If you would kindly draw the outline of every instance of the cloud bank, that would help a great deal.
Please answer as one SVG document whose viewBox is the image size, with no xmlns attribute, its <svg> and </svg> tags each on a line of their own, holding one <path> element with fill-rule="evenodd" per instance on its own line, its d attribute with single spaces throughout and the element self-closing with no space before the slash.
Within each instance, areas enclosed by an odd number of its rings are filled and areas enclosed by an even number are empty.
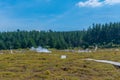
<svg viewBox="0 0 120 80">
<path fill-rule="evenodd" d="M 82 7 L 100 7 L 106 5 L 111 5 L 120 4 L 120 0 L 102 0 L 104 1 L 96 0 L 88 0 L 84 2 L 81 1 L 76 4 L 77 6 Z"/>
</svg>

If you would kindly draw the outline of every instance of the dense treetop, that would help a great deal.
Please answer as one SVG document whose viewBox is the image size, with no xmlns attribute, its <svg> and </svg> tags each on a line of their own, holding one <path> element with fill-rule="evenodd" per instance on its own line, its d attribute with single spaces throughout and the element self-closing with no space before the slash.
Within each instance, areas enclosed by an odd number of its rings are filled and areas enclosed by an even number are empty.
<svg viewBox="0 0 120 80">
<path fill-rule="evenodd" d="M 99 24 L 94 24 L 86 30 L 74 31 L 65 31 L 61 32 L 49 30 L 50 31 L 34 31 L 36 30 L 30 31 L 21 31 L 19 30 L 11 32 L 0 32 L 0 49 L 8 49 L 13 48 L 11 49 L 25 48 L 29 48 L 33 46 L 35 47 L 40 46 L 50 48 L 63 49 L 79 47 L 82 48 L 89 48 L 94 46 L 97 45 L 102 48 L 120 47 L 120 23 L 118 22 L 119 23 Z"/>
</svg>

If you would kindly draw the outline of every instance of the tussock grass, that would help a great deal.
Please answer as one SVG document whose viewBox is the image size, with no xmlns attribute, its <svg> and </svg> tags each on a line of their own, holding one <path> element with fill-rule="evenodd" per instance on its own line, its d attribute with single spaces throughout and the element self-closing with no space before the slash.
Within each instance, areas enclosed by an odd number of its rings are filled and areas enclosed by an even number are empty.
<svg viewBox="0 0 120 80">
<path fill-rule="evenodd" d="M 5 53 L 6 54 L 1 54 L 0 57 L 0 80 L 120 80 L 120 70 L 116 68 L 112 65 L 103 63 L 100 63 L 89 61 L 84 60 L 84 59 L 89 58 L 98 59 L 111 60 L 115 61 L 120 62 L 120 52 L 111 51 L 100 51 L 89 53 L 79 53 L 67 52 L 55 50 L 51 51 L 53 52 L 49 54 L 43 53 L 38 53 L 27 50 L 23 53 L 17 53 L 14 49 L 14 54 L 9 54 L 9 51 L 1 51 Z M 68 57 L 65 59 L 60 59 L 61 54 L 62 55 L 66 55 Z"/>
</svg>

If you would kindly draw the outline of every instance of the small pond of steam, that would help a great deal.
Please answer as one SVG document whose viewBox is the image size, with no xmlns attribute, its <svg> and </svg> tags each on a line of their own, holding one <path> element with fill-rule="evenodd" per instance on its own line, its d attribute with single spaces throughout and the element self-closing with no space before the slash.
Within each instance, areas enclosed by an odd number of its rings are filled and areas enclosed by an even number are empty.
<svg viewBox="0 0 120 80">
<path fill-rule="evenodd" d="M 36 48 L 32 47 L 31 48 L 30 50 L 38 52 L 42 53 L 41 52 L 47 53 L 51 53 L 51 51 L 47 50 L 49 49 L 43 48 L 40 46 Z"/>
<path fill-rule="evenodd" d="M 61 55 L 61 59 L 66 59 L 67 58 L 66 55 Z"/>
</svg>

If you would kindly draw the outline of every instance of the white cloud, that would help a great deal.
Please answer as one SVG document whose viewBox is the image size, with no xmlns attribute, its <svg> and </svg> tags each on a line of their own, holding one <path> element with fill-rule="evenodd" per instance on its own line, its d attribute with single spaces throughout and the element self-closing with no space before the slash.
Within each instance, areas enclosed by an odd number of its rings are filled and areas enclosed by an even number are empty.
<svg viewBox="0 0 120 80">
<path fill-rule="evenodd" d="M 89 0 L 85 2 L 81 2 L 81 0 L 78 4 L 77 2 L 77 6 L 82 7 L 97 7 L 102 6 L 102 3 L 97 0 Z"/>
<path fill-rule="evenodd" d="M 82 7 L 100 7 L 105 5 L 109 5 L 120 4 L 120 0 L 106 0 L 102 1 L 98 0 L 88 0 L 84 2 L 81 1 L 77 3 L 77 6 Z"/>
<path fill-rule="evenodd" d="M 120 0 L 105 0 L 104 3 L 109 5 L 120 4 Z"/>
</svg>

